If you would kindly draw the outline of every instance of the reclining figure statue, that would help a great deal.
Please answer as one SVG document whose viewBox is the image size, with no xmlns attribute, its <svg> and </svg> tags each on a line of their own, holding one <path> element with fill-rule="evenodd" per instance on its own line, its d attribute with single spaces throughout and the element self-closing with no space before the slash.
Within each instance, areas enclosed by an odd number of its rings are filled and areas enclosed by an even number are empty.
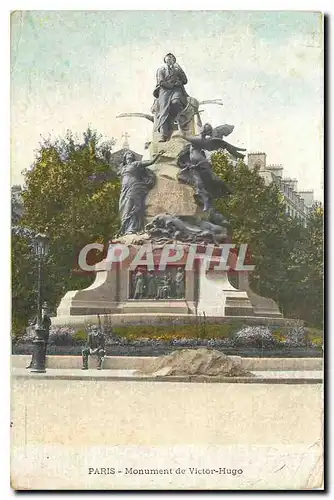
<svg viewBox="0 0 334 500">
<path fill-rule="evenodd" d="M 225 241 L 228 235 L 229 223 L 221 215 L 218 222 L 224 225 L 218 225 L 206 220 L 197 219 L 196 217 L 190 217 L 183 216 L 178 217 L 165 213 L 156 215 L 145 227 L 147 232 L 153 240 L 172 241 L 178 241 L 191 243 L 202 242 L 215 244 L 219 244 Z"/>
</svg>

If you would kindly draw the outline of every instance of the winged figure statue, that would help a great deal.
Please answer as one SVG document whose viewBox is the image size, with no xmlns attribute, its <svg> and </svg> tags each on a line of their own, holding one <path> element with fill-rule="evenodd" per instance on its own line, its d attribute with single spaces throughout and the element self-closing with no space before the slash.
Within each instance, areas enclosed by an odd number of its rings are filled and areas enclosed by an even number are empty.
<svg viewBox="0 0 334 500">
<path fill-rule="evenodd" d="M 203 111 L 198 108 L 202 105 L 213 104 L 223 106 L 222 99 L 212 99 L 200 101 L 191 96 L 187 96 L 187 104 L 185 108 L 181 110 L 177 117 L 177 121 L 181 125 L 181 129 L 186 127 L 190 123 L 192 119 L 196 117 L 198 126 L 201 127 L 202 123 L 200 115 Z M 127 118 L 131 117 L 136 118 L 143 118 L 153 123 L 154 123 L 156 118 L 158 105 L 157 100 L 155 100 L 151 110 L 153 114 L 145 113 L 134 112 L 128 113 L 122 113 L 116 116 L 116 118 Z M 176 122 L 175 124 L 176 131 L 178 127 Z"/>
<path fill-rule="evenodd" d="M 205 152 L 224 149 L 237 158 L 242 158 L 245 156 L 239 151 L 245 151 L 245 149 L 234 146 L 222 139 L 233 131 L 234 126 L 225 124 L 214 128 L 208 123 L 203 126 L 199 136 L 187 136 L 183 134 L 181 135 L 188 143 L 179 154 L 177 160 L 177 165 L 181 170 L 178 176 L 179 181 L 193 186 L 195 190 L 195 197 L 199 204 L 203 205 L 203 211 L 210 211 L 213 207 L 213 200 L 232 193 L 230 189 L 223 180 L 218 177 L 213 173 L 211 163 Z"/>
</svg>

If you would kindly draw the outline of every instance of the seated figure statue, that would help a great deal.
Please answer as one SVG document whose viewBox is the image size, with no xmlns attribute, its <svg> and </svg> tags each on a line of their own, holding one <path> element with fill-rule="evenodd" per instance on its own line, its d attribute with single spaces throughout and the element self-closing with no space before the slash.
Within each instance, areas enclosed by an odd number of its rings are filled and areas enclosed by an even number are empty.
<svg viewBox="0 0 334 500">
<path fill-rule="evenodd" d="M 178 119 L 179 115 L 187 107 L 187 92 L 184 90 L 187 83 L 187 77 L 184 71 L 176 62 L 176 57 L 170 53 L 165 56 L 164 61 L 165 65 L 157 70 L 156 79 L 156 86 L 153 93 L 155 100 L 153 110 L 156 117 L 155 122 L 155 128 L 160 134 L 160 142 L 164 142 L 169 140 L 174 129 L 174 122 L 178 120 L 180 129 L 183 130 L 182 124 Z"/>
<path fill-rule="evenodd" d="M 82 359 L 83 363 L 82 370 L 88 370 L 88 359 L 89 355 L 96 355 L 98 359 L 98 365 L 97 369 L 101 370 L 105 354 L 105 338 L 102 332 L 97 326 L 93 326 L 88 336 L 87 346 L 82 350 Z"/>
</svg>

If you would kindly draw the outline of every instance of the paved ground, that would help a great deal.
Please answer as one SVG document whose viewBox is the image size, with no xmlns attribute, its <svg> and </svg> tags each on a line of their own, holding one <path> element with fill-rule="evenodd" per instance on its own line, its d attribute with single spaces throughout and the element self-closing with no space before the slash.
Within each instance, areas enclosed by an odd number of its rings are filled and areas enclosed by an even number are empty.
<svg viewBox="0 0 334 500">
<path fill-rule="evenodd" d="M 167 384 L 146 381 L 62 380 L 42 379 L 29 377 L 12 379 L 12 485 L 17 488 L 100 488 L 105 489 L 130 488 L 187 487 L 223 489 L 236 486 L 248 488 L 265 487 L 271 484 L 277 488 L 310 484 L 312 471 L 319 460 L 319 440 L 322 434 L 322 384 L 211 384 L 171 382 Z M 204 467 L 215 466 L 244 468 L 243 477 L 206 477 L 199 475 L 165 477 L 101 476 L 88 474 L 89 467 L 139 467 L 176 466 Z"/>
<path fill-rule="evenodd" d="M 186 443 L 201 442 L 205 443 L 234 442 L 243 443 L 247 440 L 253 442 L 314 442 L 319 436 L 319 428 L 322 411 L 322 385 L 316 385 L 204 384 L 140 382 L 122 381 L 83 381 L 12 379 L 13 438 L 15 443 L 81 443 L 84 436 L 85 443 L 142 443 L 157 444 L 179 442 Z"/>
<path fill-rule="evenodd" d="M 12 375 L 16 378 L 52 379 L 77 380 L 125 380 L 129 379 L 138 381 L 144 379 L 152 381 L 156 380 L 154 376 L 138 374 L 135 370 L 125 369 L 127 370 L 115 370 L 111 369 L 103 370 L 91 369 L 87 370 L 73 369 L 49 369 L 44 373 L 34 373 L 22 368 L 12 368 Z M 213 382 L 218 381 L 229 383 L 240 383 L 240 379 L 244 383 L 303 383 L 321 383 L 323 378 L 323 372 L 316 370 L 297 370 L 293 371 L 253 371 L 255 377 L 251 378 L 247 378 L 243 377 L 239 378 L 219 377 L 221 378 L 213 377 L 207 378 L 204 380 Z M 178 377 L 159 377 L 160 381 L 168 382 L 181 381 L 195 381 L 199 379 L 195 377 L 190 378 L 188 377 L 176 376 Z"/>
<path fill-rule="evenodd" d="M 275 370 L 277 371 L 254 371 L 253 373 L 258 377 L 264 377 L 272 379 L 279 378 L 285 379 L 290 378 L 295 379 L 299 378 L 310 379 L 323 379 L 323 372 L 316 370 L 301 370 L 281 371 Z"/>
</svg>

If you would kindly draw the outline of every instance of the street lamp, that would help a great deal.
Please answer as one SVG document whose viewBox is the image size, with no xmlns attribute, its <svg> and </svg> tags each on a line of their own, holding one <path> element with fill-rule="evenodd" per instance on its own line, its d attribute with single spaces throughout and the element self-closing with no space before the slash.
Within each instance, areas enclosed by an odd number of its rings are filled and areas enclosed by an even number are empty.
<svg viewBox="0 0 334 500">
<path fill-rule="evenodd" d="M 33 353 L 31 367 L 31 371 L 34 372 L 44 373 L 46 371 L 45 367 L 46 349 L 45 351 L 46 331 L 42 321 L 41 291 L 42 273 L 42 260 L 47 256 L 49 247 L 48 236 L 45 234 L 40 233 L 35 236 L 34 243 L 34 249 L 38 262 L 38 272 L 37 295 L 37 319 L 35 327 L 35 337 L 33 341 Z"/>
</svg>

